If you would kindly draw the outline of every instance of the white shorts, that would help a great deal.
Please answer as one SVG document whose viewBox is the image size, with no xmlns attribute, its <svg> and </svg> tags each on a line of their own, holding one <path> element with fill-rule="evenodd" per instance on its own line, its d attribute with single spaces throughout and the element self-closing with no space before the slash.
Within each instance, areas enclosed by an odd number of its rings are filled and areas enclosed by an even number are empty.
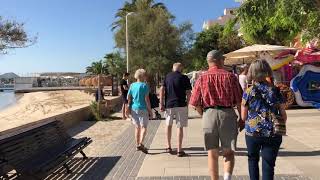
<svg viewBox="0 0 320 180">
<path fill-rule="evenodd" d="M 188 108 L 187 106 L 185 107 L 178 107 L 167 109 L 166 108 L 165 114 L 166 122 L 167 126 L 172 126 L 173 124 L 173 119 L 176 119 L 176 122 L 177 128 L 187 127 L 188 125 Z"/>
<path fill-rule="evenodd" d="M 133 124 L 139 127 L 144 127 L 145 129 L 148 125 L 149 119 L 149 115 L 147 110 L 131 110 L 131 115 Z"/>
</svg>

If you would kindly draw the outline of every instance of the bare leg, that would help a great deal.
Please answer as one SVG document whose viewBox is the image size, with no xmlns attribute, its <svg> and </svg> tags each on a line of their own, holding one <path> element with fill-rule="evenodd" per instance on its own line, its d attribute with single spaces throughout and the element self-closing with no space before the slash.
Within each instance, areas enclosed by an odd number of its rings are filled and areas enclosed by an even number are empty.
<svg viewBox="0 0 320 180">
<path fill-rule="evenodd" d="M 223 150 L 224 162 L 224 172 L 225 176 L 228 175 L 226 176 L 230 176 L 232 175 L 235 163 L 234 151 L 230 150 Z"/>
<path fill-rule="evenodd" d="M 177 132 L 178 142 L 177 152 L 182 152 L 182 148 L 183 136 L 184 135 L 183 132 L 183 127 L 181 128 L 177 128 Z"/>
<path fill-rule="evenodd" d="M 122 112 L 123 120 L 126 120 L 127 117 L 126 116 L 125 109 L 126 111 L 126 104 L 123 103 L 122 108 Z"/>
<path fill-rule="evenodd" d="M 136 127 L 135 131 L 135 135 L 136 145 L 139 146 L 140 146 L 140 139 L 141 131 L 141 127 Z"/>
<path fill-rule="evenodd" d="M 208 163 L 209 173 L 211 177 L 211 180 L 217 180 L 219 179 L 218 162 L 219 154 L 219 150 L 217 149 L 211 149 L 213 150 L 208 150 Z"/>
<path fill-rule="evenodd" d="M 143 144 L 143 141 L 146 135 L 147 129 L 144 127 L 142 127 L 140 134 L 140 143 L 139 141 L 140 145 Z"/>
<path fill-rule="evenodd" d="M 167 138 L 167 148 L 171 148 L 171 144 L 172 130 L 172 126 L 167 126 L 166 130 Z"/>
</svg>

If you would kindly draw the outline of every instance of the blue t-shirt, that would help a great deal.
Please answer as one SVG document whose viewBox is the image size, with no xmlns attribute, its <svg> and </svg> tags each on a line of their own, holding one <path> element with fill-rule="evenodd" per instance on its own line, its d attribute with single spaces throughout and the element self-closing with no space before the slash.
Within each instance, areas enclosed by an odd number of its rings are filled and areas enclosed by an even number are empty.
<svg viewBox="0 0 320 180">
<path fill-rule="evenodd" d="M 145 101 L 145 96 L 149 94 L 149 88 L 147 84 L 142 82 L 136 82 L 132 84 L 131 85 L 128 92 L 128 97 L 131 96 L 132 98 L 131 104 L 130 104 L 133 110 L 147 110 L 147 105 Z"/>
</svg>

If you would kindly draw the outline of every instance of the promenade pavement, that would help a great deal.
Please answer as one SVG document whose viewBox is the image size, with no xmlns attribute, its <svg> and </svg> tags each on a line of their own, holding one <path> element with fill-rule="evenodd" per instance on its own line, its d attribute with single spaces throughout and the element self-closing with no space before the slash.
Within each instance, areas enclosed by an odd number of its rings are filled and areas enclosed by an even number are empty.
<svg viewBox="0 0 320 180">
<path fill-rule="evenodd" d="M 320 180 L 320 134 L 319 130 L 320 126 L 320 111 L 312 109 L 306 109 L 302 110 L 288 110 L 288 136 L 284 137 L 279 156 L 275 173 L 279 179 L 311 179 Z M 176 157 L 163 152 L 166 144 L 165 127 L 165 122 L 162 121 L 153 141 L 150 147 L 150 155 L 147 155 L 137 177 L 202 177 L 207 176 L 208 172 L 207 167 L 207 154 L 203 148 L 202 122 L 199 116 L 191 109 L 190 113 L 189 127 L 185 129 L 184 147 L 188 156 L 183 158 Z M 244 139 L 244 131 L 238 135 L 238 150 L 236 153 L 236 162 L 234 172 L 235 179 L 248 179 L 248 172 L 246 151 L 246 147 Z M 220 165 L 219 170 L 221 175 L 223 175 L 222 157 L 220 157 Z M 176 137 L 173 135 L 173 147 L 175 147 Z"/>
<path fill-rule="evenodd" d="M 60 169 L 47 179 L 85 179 L 92 180 L 113 179 L 117 180 L 134 179 L 198 179 L 209 179 L 207 167 L 207 154 L 203 148 L 203 144 L 201 118 L 194 111 L 190 109 L 190 116 L 189 127 L 185 129 L 184 147 L 189 156 L 180 158 L 165 153 L 166 144 L 165 129 L 165 122 L 157 120 L 150 121 L 147 135 L 145 145 L 150 148 L 148 155 L 135 151 L 134 136 L 134 127 L 128 123 L 123 125 L 117 135 L 111 140 L 100 134 L 113 132 L 103 128 L 103 123 L 97 123 L 91 126 L 85 126 L 86 121 L 69 131 L 74 135 L 78 137 L 85 136 L 91 137 L 95 142 L 85 150 L 90 159 L 83 161 L 78 156 L 69 163 L 73 172 L 70 174 L 66 174 L 64 169 Z M 283 143 L 278 157 L 276 169 L 276 180 L 320 180 L 320 117 L 320 111 L 313 109 L 288 110 L 288 136 L 284 137 Z M 238 138 L 238 150 L 236 153 L 236 162 L 233 179 L 249 180 L 248 173 L 245 140 L 243 131 Z M 176 146 L 175 128 L 173 128 L 173 147 Z M 222 166 L 219 167 L 222 176 Z M 222 165 L 222 158 L 220 158 L 220 164 Z M 111 122 L 110 123 L 117 123 L 117 121 Z"/>
</svg>

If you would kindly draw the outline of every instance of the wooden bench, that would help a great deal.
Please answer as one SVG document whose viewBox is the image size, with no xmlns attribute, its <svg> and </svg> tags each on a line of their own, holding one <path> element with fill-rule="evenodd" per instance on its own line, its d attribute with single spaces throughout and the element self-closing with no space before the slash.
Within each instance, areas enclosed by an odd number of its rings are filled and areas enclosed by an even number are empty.
<svg viewBox="0 0 320 180">
<path fill-rule="evenodd" d="M 5 160 L 0 157 L 0 177 L 7 177 L 6 172 L 5 174 L 5 169 L 4 168 L 6 167 L 7 163 Z"/>
<path fill-rule="evenodd" d="M 15 170 L 15 176 L 21 179 L 42 179 L 44 178 L 62 166 L 67 169 L 67 173 L 71 172 L 68 166 L 68 161 L 72 159 L 76 154 L 81 153 L 84 159 L 88 158 L 82 150 L 89 145 L 92 141 L 91 139 L 86 137 L 75 139 L 68 135 L 61 121 L 55 121 L 14 136 L 0 140 L 0 178 L 6 179 L 8 178 L 7 174 L 13 170 Z"/>
</svg>

